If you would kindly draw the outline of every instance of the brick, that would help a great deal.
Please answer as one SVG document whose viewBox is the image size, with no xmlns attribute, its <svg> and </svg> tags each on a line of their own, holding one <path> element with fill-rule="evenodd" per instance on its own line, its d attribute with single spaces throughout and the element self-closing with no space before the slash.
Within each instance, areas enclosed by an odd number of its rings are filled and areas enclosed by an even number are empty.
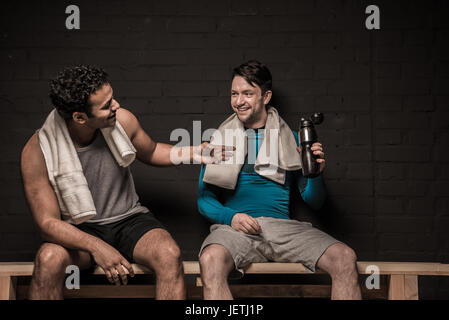
<svg viewBox="0 0 449 320">
<path fill-rule="evenodd" d="M 342 179 L 345 177 L 346 173 L 346 165 L 334 162 L 327 162 L 326 164 L 326 168 L 324 173 L 326 177 L 326 180 L 329 179 L 333 180 L 338 179 Z"/>
<path fill-rule="evenodd" d="M 115 81 L 114 83 L 115 93 L 117 97 L 142 97 L 157 96 L 161 96 L 161 92 L 162 90 L 160 82 L 144 81 L 128 81 L 124 82 L 120 81 Z"/>
<path fill-rule="evenodd" d="M 433 216 L 434 212 L 434 204 L 435 202 L 433 197 L 421 197 L 417 198 L 409 199 L 408 204 L 406 207 L 406 211 L 409 216 L 415 215 L 422 216 Z"/>
<path fill-rule="evenodd" d="M 206 82 L 167 82 L 164 84 L 163 91 L 164 95 L 173 97 L 184 96 L 199 96 L 203 97 L 212 96 L 217 96 L 217 88 L 215 84 L 216 83 Z"/>
<path fill-rule="evenodd" d="M 400 161 L 409 162 L 423 162 L 430 161 L 430 148 L 427 146 L 418 147 L 392 146 L 377 146 L 375 151 L 377 161 L 389 161 L 396 162 Z"/>
<path fill-rule="evenodd" d="M 386 251 L 392 251 L 390 250 L 400 251 L 404 248 L 412 248 L 416 251 L 429 251 L 436 250 L 437 246 L 437 243 L 435 235 L 429 234 L 422 235 L 421 233 L 411 234 L 405 238 L 403 233 L 394 233 L 392 234 L 382 234 L 380 237 L 379 246 L 379 250 Z"/>
<path fill-rule="evenodd" d="M 323 123 L 324 124 L 325 122 L 327 130 L 328 129 L 351 129 L 355 127 L 355 123 L 354 116 L 348 113 L 326 113 L 325 115 L 324 113 L 325 119 Z"/>
<path fill-rule="evenodd" d="M 401 111 L 402 109 L 402 101 L 401 97 L 393 95 L 375 95 L 373 98 L 373 106 L 376 111 Z"/>
<path fill-rule="evenodd" d="M 445 197 L 439 197 L 441 198 L 437 198 L 435 202 L 435 212 L 439 217 L 442 216 L 448 217 L 449 215 L 449 198 Z"/>
<path fill-rule="evenodd" d="M 404 165 L 403 164 L 389 163 L 383 163 L 381 162 L 376 165 L 377 172 L 375 176 L 381 180 L 401 180 L 405 179 L 406 175 L 406 169 Z"/>
<path fill-rule="evenodd" d="M 404 212 L 404 200 L 400 198 L 378 198 L 376 202 L 376 213 L 380 215 L 389 214 L 397 214 L 402 215 Z"/>
<path fill-rule="evenodd" d="M 268 32 L 272 30 L 272 21 L 270 17 L 248 16 L 236 16 L 232 17 L 222 17 L 218 19 L 217 32 L 241 32 L 243 29 L 246 32 Z M 281 31 L 282 30 L 273 29 L 277 31 Z"/>
<path fill-rule="evenodd" d="M 430 82 L 427 78 L 402 79 L 399 81 L 395 79 L 385 78 L 381 79 L 376 79 L 376 93 L 380 95 L 390 95 L 395 94 L 410 95 L 414 94 L 421 95 L 426 95 L 430 93 L 431 87 Z"/>
<path fill-rule="evenodd" d="M 404 142 L 405 144 L 414 145 L 427 145 L 431 144 L 434 140 L 434 133 L 421 130 L 408 130 L 404 138 Z"/>
<path fill-rule="evenodd" d="M 349 194 L 363 196 L 369 196 L 373 195 L 372 183 L 368 181 L 337 181 L 329 180 L 325 182 L 330 194 L 337 196 L 341 196 Z"/>
<path fill-rule="evenodd" d="M 367 180 L 372 179 L 373 175 L 373 165 L 368 163 L 349 163 L 347 167 L 347 174 L 346 178 L 349 179 L 362 180 L 369 179 Z"/>
<path fill-rule="evenodd" d="M 385 182 L 377 182 L 376 187 L 376 195 L 395 196 L 401 196 L 405 195 L 412 196 L 423 196 L 428 195 L 431 191 L 430 189 L 432 184 L 430 182 L 412 181 L 414 182 L 392 181 Z"/>
<path fill-rule="evenodd" d="M 310 16 L 304 15 L 306 16 L 292 17 L 275 17 L 273 21 L 273 29 L 277 31 L 285 32 L 298 31 L 304 31 L 315 30 L 324 24 L 325 21 L 323 16 Z"/>
<path fill-rule="evenodd" d="M 286 45 L 286 46 L 291 47 L 309 47 L 313 46 L 313 33 L 309 32 L 303 32 L 299 33 L 288 33 L 288 39 Z"/>
<path fill-rule="evenodd" d="M 312 66 L 307 64 L 301 63 L 295 63 L 291 65 L 275 65 L 273 64 L 270 70 L 276 77 L 276 84 L 278 80 L 290 80 L 307 79 L 311 79 L 313 74 L 313 70 Z"/>
<path fill-rule="evenodd" d="M 338 196 L 330 195 L 329 198 L 333 204 L 336 210 L 345 212 L 345 214 L 358 215 L 369 215 L 373 214 L 374 201 L 374 197 L 356 196 L 358 197 L 352 196 Z"/>
<path fill-rule="evenodd" d="M 383 78 L 388 78 L 399 79 L 401 76 L 401 65 L 398 63 L 376 63 L 373 67 L 373 71 L 376 77 L 380 79 Z"/>
<path fill-rule="evenodd" d="M 382 30 L 382 32 L 373 33 L 373 40 L 374 44 L 376 47 L 385 46 L 393 46 L 393 47 L 401 45 L 403 37 L 402 36 L 402 32 L 399 30 Z"/>
<path fill-rule="evenodd" d="M 336 80 L 329 84 L 327 93 L 331 95 L 340 94 L 361 95 L 365 95 L 369 94 L 370 90 L 370 82 L 366 79 L 347 79 L 343 80 Z"/>
<path fill-rule="evenodd" d="M 404 102 L 403 106 L 405 111 L 433 111 L 435 108 L 432 96 L 428 95 L 420 96 L 415 96 L 405 96 L 404 98 Z"/>
<path fill-rule="evenodd" d="M 216 24 L 215 19 L 211 18 L 205 18 L 201 17 L 201 18 L 196 17 L 194 18 L 186 17 L 179 18 L 173 18 L 168 20 L 167 25 L 167 30 L 170 32 L 216 32 Z"/>
<path fill-rule="evenodd" d="M 181 1 L 176 4 L 178 11 L 178 15 L 185 15 L 192 16 L 190 15 L 213 16 L 218 16 L 227 15 L 229 11 L 228 2 L 222 1 L 198 0 L 194 2 L 189 2 Z M 172 14 L 174 13 L 169 11 L 168 14 Z"/>
<path fill-rule="evenodd" d="M 385 62 L 397 62 L 401 61 L 420 62 L 424 62 L 428 61 L 431 55 L 431 52 L 428 47 L 422 46 L 417 46 L 413 47 L 410 46 L 406 47 L 377 47 L 374 56 L 376 61 Z"/>
<path fill-rule="evenodd" d="M 434 187 L 434 195 L 437 196 L 449 196 L 449 182 L 447 181 L 438 181 L 433 183 Z"/>
<path fill-rule="evenodd" d="M 152 109 L 151 107 L 153 113 L 170 114 L 174 114 L 199 113 L 203 113 L 202 102 L 203 99 L 195 97 L 196 98 L 184 98 L 180 99 L 168 98 L 160 99 L 156 101 L 155 100 L 151 101 Z"/>
<path fill-rule="evenodd" d="M 399 233 L 403 234 L 412 233 L 410 234 L 419 233 L 421 234 L 426 233 L 431 233 L 433 228 L 433 222 L 431 218 L 420 218 L 398 217 L 393 218 L 387 217 L 378 217 L 376 220 L 376 231 L 383 233 Z"/>
<path fill-rule="evenodd" d="M 400 130 L 394 129 L 384 129 L 380 130 L 376 130 L 375 135 L 375 141 L 376 145 L 397 145 L 401 143 L 402 139 Z"/>
<path fill-rule="evenodd" d="M 327 155 L 328 160 L 337 161 L 363 162 L 372 160 L 372 152 L 371 148 L 368 148 L 364 146 L 355 146 L 353 147 L 346 147 L 332 148 L 328 148 Z"/>
<path fill-rule="evenodd" d="M 340 77 L 340 65 L 336 64 L 318 64 L 314 66 L 314 78 L 317 79 L 335 79 Z"/>
<path fill-rule="evenodd" d="M 344 133 L 344 137 L 345 145 L 350 145 L 348 146 L 357 145 L 365 145 L 370 144 L 372 140 L 372 136 L 371 129 L 368 127 L 364 129 L 350 130 L 346 130 Z"/>
<path fill-rule="evenodd" d="M 382 129 L 392 129 L 405 128 L 418 129 L 425 128 L 429 126 L 429 118 L 427 113 L 414 113 L 410 112 L 406 113 L 402 112 L 398 112 L 380 113 L 380 112 L 376 114 L 375 121 L 375 127 Z"/>
<path fill-rule="evenodd" d="M 230 7 L 230 14 L 233 15 L 240 15 L 247 16 L 256 15 L 258 14 L 260 9 L 259 8 L 258 3 L 254 0 L 231 0 Z"/>
</svg>

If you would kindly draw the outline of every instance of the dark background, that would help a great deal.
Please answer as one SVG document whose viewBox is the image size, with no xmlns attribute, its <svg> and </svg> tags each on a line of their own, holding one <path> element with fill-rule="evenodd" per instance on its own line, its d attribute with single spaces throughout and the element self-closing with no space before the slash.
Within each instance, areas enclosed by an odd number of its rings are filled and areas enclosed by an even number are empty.
<svg viewBox="0 0 449 320">
<path fill-rule="evenodd" d="M 20 152 L 28 139 L 42 124 L 52 108 L 47 97 L 49 80 L 64 66 L 82 63 L 101 65 L 109 72 L 117 101 L 138 116 L 142 126 L 154 140 L 170 143 L 170 132 L 178 127 L 192 131 L 192 121 L 201 120 L 203 130 L 217 127 L 231 112 L 229 105 L 230 75 L 232 68 L 249 59 L 258 59 L 269 66 L 274 77 L 273 102 L 292 129 L 298 129 L 300 115 L 323 111 L 326 120 L 317 129 L 326 154 L 325 178 L 329 196 L 325 208 L 313 213 L 298 199 L 292 205 L 294 217 L 310 221 L 354 248 L 360 261 L 406 261 L 449 262 L 449 164 L 449 89 L 449 7 L 447 1 L 358 1 L 354 0 L 304 1 L 287 0 L 265 1 L 238 0 L 162 1 L 16 1 L 2 2 L 0 25 L 0 103 L 2 155 L 0 159 L 0 261 L 31 261 L 41 242 L 25 201 L 20 176 Z M 132 165 L 137 190 L 143 204 L 148 206 L 168 227 L 182 249 L 185 260 L 196 260 L 199 247 L 207 234 L 209 223 L 199 215 L 196 205 L 198 166 L 188 165 L 172 168 L 149 167 L 137 162 Z M 425 298 L 449 298 L 449 279 L 442 277 L 420 277 L 420 297 Z M 71 3 L 80 7 L 81 30 L 67 30 L 65 9 Z M 367 30 L 365 8 L 372 3 L 380 7 L 380 30 Z"/>
</svg>

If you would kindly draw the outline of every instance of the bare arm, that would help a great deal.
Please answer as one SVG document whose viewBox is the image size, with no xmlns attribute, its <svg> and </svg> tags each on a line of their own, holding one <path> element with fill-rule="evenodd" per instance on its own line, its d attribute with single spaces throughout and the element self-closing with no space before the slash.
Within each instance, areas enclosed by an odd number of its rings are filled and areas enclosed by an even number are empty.
<svg viewBox="0 0 449 320">
<path fill-rule="evenodd" d="M 191 163 L 194 159 L 197 163 L 212 163 L 217 158 L 224 160 L 227 154 L 215 150 L 211 153 L 213 156 L 215 151 L 215 158 L 213 159 L 209 157 L 202 157 L 202 152 L 209 143 L 206 142 L 198 146 L 193 146 L 179 147 L 168 144 L 153 141 L 141 127 L 137 118 L 128 110 L 121 108 L 117 112 L 117 119 L 124 129 L 137 151 L 137 158 L 144 163 L 156 166 L 171 166 L 179 163 L 172 161 L 176 158 L 183 162 L 187 162 Z M 225 150 L 223 146 L 223 151 Z"/>
<path fill-rule="evenodd" d="M 62 246 L 66 248 L 90 252 L 94 258 L 96 263 L 104 269 L 107 277 L 112 283 L 113 269 L 117 269 L 122 276 L 123 271 L 118 266 L 123 265 L 133 276 L 133 271 L 131 265 L 120 255 L 118 251 L 102 240 L 86 233 L 66 222 L 61 220 L 59 207 L 56 195 L 51 185 L 49 180 L 44 157 L 39 145 L 37 132 L 31 138 L 25 146 L 22 152 L 21 159 L 21 170 L 24 187 L 25 195 L 34 220 L 43 238 L 48 241 Z"/>
<path fill-rule="evenodd" d="M 59 208 L 56 196 L 50 184 L 44 158 L 38 142 L 38 136 L 36 132 L 31 138 L 22 151 L 21 160 L 21 170 L 24 187 L 25 195 L 33 216 L 33 218 L 39 229 L 43 238 L 48 241 L 61 245 L 67 248 L 87 251 L 92 252 L 95 245 L 96 238 L 85 233 L 68 223 L 61 220 Z"/>
</svg>

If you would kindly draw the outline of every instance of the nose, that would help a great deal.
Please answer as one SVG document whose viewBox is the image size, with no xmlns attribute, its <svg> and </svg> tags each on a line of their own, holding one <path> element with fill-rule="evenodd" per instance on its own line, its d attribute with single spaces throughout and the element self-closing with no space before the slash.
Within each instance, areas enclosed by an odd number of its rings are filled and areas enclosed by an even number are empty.
<svg viewBox="0 0 449 320">
<path fill-rule="evenodd" d="M 120 105 L 114 98 L 113 101 L 111 108 L 113 112 L 114 110 L 114 112 L 120 108 Z"/>
<path fill-rule="evenodd" d="M 239 94 L 237 98 L 236 104 L 238 105 L 236 106 L 240 106 L 244 104 L 245 103 L 243 95 L 241 95 Z"/>
</svg>

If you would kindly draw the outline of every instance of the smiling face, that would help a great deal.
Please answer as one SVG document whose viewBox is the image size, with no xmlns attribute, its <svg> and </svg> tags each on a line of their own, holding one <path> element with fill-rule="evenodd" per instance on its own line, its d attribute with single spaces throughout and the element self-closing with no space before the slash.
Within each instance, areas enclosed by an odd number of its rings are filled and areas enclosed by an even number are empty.
<svg viewBox="0 0 449 320">
<path fill-rule="evenodd" d="M 266 106 L 271 98 L 271 91 L 269 90 L 262 94 L 261 88 L 256 84 L 250 85 L 242 76 L 235 76 L 232 82 L 231 95 L 231 104 L 232 108 L 237 115 L 240 121 L 248 128 L 257 128 L 265 125 L 267 114 L 265 105 Z"/>
<path fill-rule="evenodd" d="M 89 127 L 94 129 L 101 128 L 110 127 L 115 125 L 116 117 L 116 111 L 120 108 L 120 104 L 113 98 L 113 90 L 111 86 L 106 83 L 101 88 L 97 90 L 89 96 L 88 102 L 91 107 L 90 117 L 87 116 L 86 113 L 78 112 L 73 113 L 73 119 L 79 123 L 84 124 Z"/>
</svg>

